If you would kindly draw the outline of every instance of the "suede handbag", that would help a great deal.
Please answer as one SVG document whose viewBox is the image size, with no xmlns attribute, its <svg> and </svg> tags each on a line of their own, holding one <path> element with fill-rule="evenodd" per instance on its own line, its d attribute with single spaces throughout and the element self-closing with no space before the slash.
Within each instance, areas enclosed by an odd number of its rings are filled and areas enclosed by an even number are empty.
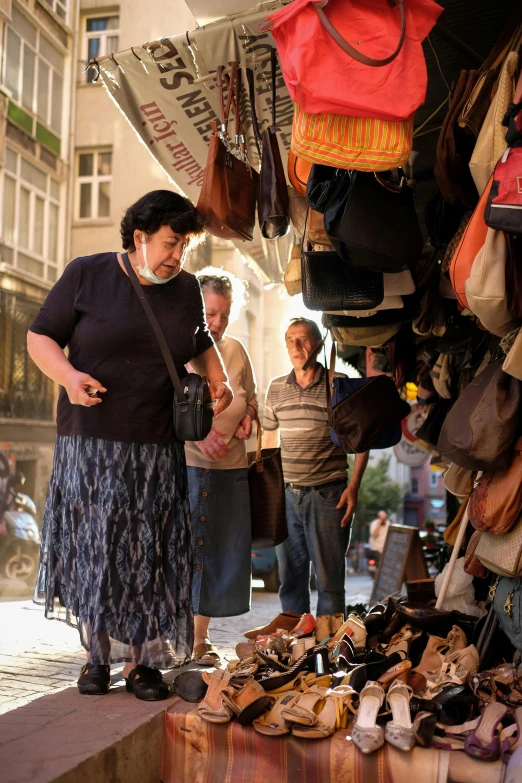
<svg viewBox="0 0 522 783">
<path fill-rule="evenodd" d="M 512 460 L 514 448 L 518 433 L 522 399 L 520 382 L 502 371 L 503 358 L 491 363 L 466 386 L 445 419 L 437 445 L 437 450 L 444 456 L 464 468 L 487 471 L 507 470 Z"/>
<path fill-rule="evenodd" d="M 489 471 L 485 472 L 476 480 L 470 496 L 469 509 L 469 522 L 478 530 L 495 534 L 503 534 L 509 532 L 516 523 L 522 509 L 522 437 L 515 444 L 512 462 L 506 471 L 493 472 Z"/>
<path fill-rule="evenodd" d="M 255 216 L 259 179 L 257 172 L 248 163 L 240 114 L 240 71 L 238 62 L 233 62 L 230 77 L 225 79 L 229 86 L 227 102 L 224 102 L 223 69 L 220 65 L 217 70 L 217 83 L 220 99 L 222 128 L 218 130 L 216 122 L 211 123 L 213 130 L 210 140 L 208 156 L 197 209 L 203 217 L 206 230 L 214 236 L 225 239 L 252 240 L 255 224 Z M 235 137 L 239 142 L 235 149 L 230 140 L 227 129 L 230 110 L 233 103 L 235 114 Z"/>
</svg>

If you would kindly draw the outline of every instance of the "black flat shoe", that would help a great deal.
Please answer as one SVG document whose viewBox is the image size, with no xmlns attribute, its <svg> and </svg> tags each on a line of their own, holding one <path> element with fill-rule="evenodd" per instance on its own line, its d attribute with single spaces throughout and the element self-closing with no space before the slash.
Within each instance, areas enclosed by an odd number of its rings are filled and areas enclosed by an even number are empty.
<svg viewBox="0 0 522 783">
<path fill-rule="evenodd" d="M 143 665 L 137 665 L 129 674 L 128 678 L 125 678 L 127 691 L 134 694 L 138 699 L 146 701 L 154 701 L 166 699 L 169 695 L 169 685 L 164 681 L 160 671 Z"/>
<path fill-rule="evenodd" d="M 86 663 L 81 670 L 80 676 L 77 682 L 79 692 L 83 695 L 104 695 L 109 691 L 110 685 L 110 669 L 109 665 L 102 665 L 90 663 Z"/>
</svg>

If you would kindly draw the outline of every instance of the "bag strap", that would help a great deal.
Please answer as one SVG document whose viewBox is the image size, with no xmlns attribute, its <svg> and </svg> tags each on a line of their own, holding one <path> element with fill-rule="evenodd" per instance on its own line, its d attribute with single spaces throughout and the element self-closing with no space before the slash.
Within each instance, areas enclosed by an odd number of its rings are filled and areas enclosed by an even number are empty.
<svg viewBox="0 0 522 783">
<path fill-rule="evenodd" d="M 272 47 L 271 56 L 271 64 L 272 96 L 272 127 L 276 128 L 276 83 L 277 61 L 276 49 Z"/>
<path fill-rule="evenodd" d="M 392 62 L 398 55 L 402 49 L 406 28 L 406 15 L 404 5 L 404 0 L 389 0 L 390 6 L 399 5 L 401 20 L 401 29 L 399 41 L 395 50 L 392 54 L 385 58 L 379 59 L 372 58 L 358 51 L 347 42 L 333 25 L 326 15 L 323 7 L 319 7 L 319 4 L 314 2 L 313 5 L 324 28 L 343 51 L 354 59 L 362 64 L 374 67 L 382 67 Z M 324 5 L 326 5 L 328 0 L 325 1 Z"/>
<path fill-rule="evenodd" d="M 188 403 L 178 374 L 166 339 L 159 323 L 157 319 L 133 268 L 127 254 L 122 255 L 118 252 L 118 260 L 122 262 L 125 268 L 154 332 L 163 356 L 170 377 L 173 384 L 177 403 L 181 405 L 181 410 L 188 410 Z"/>
<path fill-rule="evenodd" d="M 261 134 L 256 109 L 255 101 L 256 97 L 255 86 L 255 80 L 254 71 L 250 68 L 246 68 L 247 85 L 248 83 L 250 101 L 252 116 L 252 126 L 253 128 L 255 141 L 259 157 L 261 158 L 261 145 L 262 147 Z"/>
</svg>

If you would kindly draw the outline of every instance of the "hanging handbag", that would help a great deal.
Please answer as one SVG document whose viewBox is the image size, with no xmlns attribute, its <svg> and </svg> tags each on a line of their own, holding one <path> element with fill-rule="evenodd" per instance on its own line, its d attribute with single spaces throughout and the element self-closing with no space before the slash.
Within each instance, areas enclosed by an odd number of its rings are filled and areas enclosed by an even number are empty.
<svg viewBox="0 0 522 783">
<path fill-rule="evenodd" d="M 384 120 L 328 114 L 310 114 L 295 103 L 294 116 L 292 126 L 291 149 L 297 155 L 308 162 L 363 171 L 385 171 L 405 165 L 411 155 L 413 135 L 413 118 L 397 122 L 390 122 Z"/>
<path fill-rule="evenodd" d="M 477 316 L 483 327 L 493 334 L 502 337 L 509 333 L 520 321 L 510 313 L 506 285 L 507 243 L 503 232 L 488 228 L 484 245 L 477 254 L 471 268 L 469 277 L 465 282 L 465 291 L 469 309 Z"/>
<path fill-rule="evenodd" d="M 510 52 L 503 66 L 499 77 L 497 91 L 492 101 L 477 139 L 469 165 L 471 173 L 478 191 L 481 195 L 494 169 L 496 164 L 507 148 L 505 137 L 506 130 L 502 123 L 509 104 L 513 101 L 515 90 L 515 78 L 518 66 L 519 58 L 517 52 Z"/>
<path fill-rule="evenodd" d="M 409 119 L 425 98 L 428 77 L 421 43 L 431 30 L 442 10 L 441 6 L 431 0 L 391 0 L 374 0 L 370 3 L 365 0 L 331 0 L 327 3 L 314 0 L 296 0 L 268 15 L 267 21 L 259 30 L 271 29 L 278 49 L 284 78 L 292 100 L 306 111 L 315 114 L 324 112 L 397 121 Z"/>
<path fill-rule="evenodd" d="M 469 163 L 473 150 L 473 145 L 466 134 L 458 129 L 457 120 L 462 110 L 470 97 L 475 80 L 476 72 L 463 70 L 457 83 L 449 108 L 442 125 L 437 144 L 436 159 L 434 174 L 444 200 L 452 205 L 474 208 L 477 202 L 478 194 L 469 169 Z"/>
<path fill-rule="evenodd" d="M 422 253 L 423 240 L 413 198 L 413 192 L 403 177 L 397 186 L 379 174 L 356 171 L 337 173 L 330 167 L 320 166 L 319 178 L 313 166 L 307 189 L 307 199 L 312 208 L 317 199 L 320 211 L 324 211 L 325 229 L 332 245 L 342 258 L 352 266 L 376 272 L 399 272 L 416 265 Z"/>
<path fill-rule="evenodd" d="M 515 445 L 511 464 L 506 471 L 485 472 L 476 480 L 470 496 L 469 511 L 469 520 L 475 529 L 499 535 L 510 531 L 519 517 L 522 509 L 522 439 L 519 439 Z"/>
<path fill-rule="evenodd" d="M 284 279 L 283 281 L 287 292 L 291 297 L 302 293 L 302 281 L 301 258 L 301 247 L 299 243 L 293 247 L 290 259 L 284 274 Z"/>
<path fill-rule="evenodd" d="M 508 147 L 502 157 L 496 165 L 484 215 L 485 222 L 489 227 L 521 236 L 522 230 L 522 132 L 517 146 Z M 522 101 L 518 106 L 518 111 L 522 110 Z"/>
<path fill-rule="evenodd" d="M 296 235 L 301 239 L 304 233 L 308 207 L 305 196 L 298 193 L 296 189 L 291 185 L 288 186 L 289 208 L 289 214 L 293 229 Z"/>
<path fill-rule="evenodd" d="M 288 155 L 287 170 L 290 183 L 299 195 L 304 196 L 306 193 L 307 184 L 312 164 L 309 162 L 304 160 L 290 151 Z"/>
<path fill-rule="evenodd" d="M 333 440 L 347 453 L 361 453 L 373 448 L 384 448 L 383 443 L 395 440 L 397 433 L 397 427 L 410 412 L 410 406 L 406 401 L 402 400 L 392 379 L 386 375 L 380 375 L 365 379 L 335 378 L 336 347 L 334 342 L 331 351 L 329 371 L 325 366 L 325 376 L 328 416 L 328 420 Z M 349 383 L 353 380 L 359 383 Z"/>
<path fill-rule="evenodd" d="M 483 192 L 470 220 L 466 226 L 450 264 L 449 271 L 450 280 L 458 301 L 462 308 L 469 309 L 465 288 L 465 284 L 470 275 L 472 266 L 479 250 L 484 246 L 487 233 L 487 226 L 484 219 L 484 210 L 491 186 L 491 179 Z"/>
<path fill-rule="evenodd" d="M 428 444 L 432 449 L 436 449 L 438 441 L 444 421 L 452 405 L 452 401 L 448 399 L 440 399 L 431 406 L 428 415 L 419 428 L 416 433 L 416 438 Z"/>
<path fill-rule="evenodd" d="M 280 448 L 262 449 L 262 430 L 256 413 L 257 437 L 257 451 L 247 453 L 248 469 L 248 478 L 250 497 L 252 533 L 252 549 L 262 549 L 274 547 L 283 542 L 288 536 L 285 501 L 285 491 Z"/>
<path fill-rule="evenodd" d="M 411 322 L 418 315 L 419 309 L 419 299 L 417 294 L 402 297 L 403 306 L 400 308 L 385 310 L 378 310 L 373 315 L 364 318 L 366 327 L 381 327 L 380 331 L 384 331 L 384 327 L 388 328 L 395 325 Z M 336 327 L 356 328 L 361 326 L 361 317 L 350 316 L 335 314 L 326 314 L 326 310 L 341 309 L 339 308 L 325 308 L 323 310 L 323 323 L 327 328 Z M 351 270 L 358 274 L 364 270 Z M 355 308 L 350 307 L 350 309 L 359 309 Z"/>
<path fill-rule="evenodd" d="M 223 69 L 220 65 L 217 70 L 217 85 L 220 99 L 221 115 L 221 126 L 219 131 L 215 122 L 211 123 L 213 131 L 210 140 L 207 162 L 204 173 L 203 183 L 197 207 L 204 220 L 204 226 L 211 235 L 226 239 L 252 240 L 255 223 L 255 212 L 258 190 L 259 177 L 248 161 L 240 115 L 240 81 L 241 73 L 238 62 L 234 62 L 228 80 L 228 97 L 225 105 L 223 86 Z M 235 150 L 228 135 L 228 118 L 233 103 L 235 114 L 235 136 L 238 141 Z"/>
<path fill-rule="evenodd" d="M 445 419 L 437 445 L 437 449 L 441 454 L 462 467 L 474 470 L 504 470 L 508 468 L 513 456 L 514 445 L 518 435 L 521 401 L 521 391 L 520 382 L 502 371 L 503 359 L 492 362 L 465 387 Z"/>
<path fill-rule="evenodd" d="M 178 441 L 199 441 L 204 440 L 211 430 L 213 421 L 213 410 L 207 378 L 194 373 L 189 373 L 180 380 L 166 339 L 159 323 L 154 313 L 143 287 L 139 282 L 126 253 L 123 257 L 118 253 L 118 258 L 124 265 L 130 280 L 135 290 L 156 337 L 174 388 L 173 414 L 174 430 Z"/>
<path fill-rule="evenodd" d="M 483 532 L 475 549 L 475 555 L 486 568 L 493 572 L 502 576 L 513 577 L 522 576 L 522 519 L 519 518 L 510 532 L 500 535 Z"/>
<path fill-rule="evenodd" d="M 328 326 L 323 315 L 322 324 L 331 331 L 332 338 L 340 344 L 347 346 L 378 347 L 382 346 L 395 336 L 400 329 L 400 325 L 367 326 L 361 325 L 354 327 L 342 327 Z"/>
<path fill-rule="evenodd" d="M 290 226 L 288 190 L 277 137 L 276 108 L 276 50 L 272 48 L 271 59 L 272 97 L 272 124 L 262 132 L 260 139 L 261 151 L 261 163 L 259 177 L 259 188 L 258 217 L 262 236 L 268 239 L 276 239 L 285 235 L 288 231 Z M 253 116 L 255 114 L 255 91 L 251 103 Z M 257 117 L 253 125 L 257 130 Z"/>
<path fill-rule="evenodd" d="M 352 310 L 371 310 L 383 301 L 384 296 L 383 279 L 382 274 L 353 269 L 341 259 L 335 251 L 313 251 L 304 243 L 301 255 L 303 304 L 309 309 L 321 311 L 330 310 L 339 310 L 346 307 Z"/>
</svg>

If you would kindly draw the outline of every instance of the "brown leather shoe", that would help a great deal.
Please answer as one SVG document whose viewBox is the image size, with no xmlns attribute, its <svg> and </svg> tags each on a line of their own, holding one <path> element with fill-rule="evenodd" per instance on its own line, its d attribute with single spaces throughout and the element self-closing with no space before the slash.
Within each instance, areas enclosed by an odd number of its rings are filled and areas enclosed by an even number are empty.
<svg viewBox="0 0 522 783">
<path fill-rule="evenodd" d="M 289 612 L 281 613 L 269 623 L 267 625 L 258 627 L 250 630 L 244 633 L 244 636 L 249 639 L 255 639 L 259 635 L 268 635 L 275 632 L 279 629 L 290 631 L 296 626 L 301 616 L 300 614 Z"/>
</svg>

